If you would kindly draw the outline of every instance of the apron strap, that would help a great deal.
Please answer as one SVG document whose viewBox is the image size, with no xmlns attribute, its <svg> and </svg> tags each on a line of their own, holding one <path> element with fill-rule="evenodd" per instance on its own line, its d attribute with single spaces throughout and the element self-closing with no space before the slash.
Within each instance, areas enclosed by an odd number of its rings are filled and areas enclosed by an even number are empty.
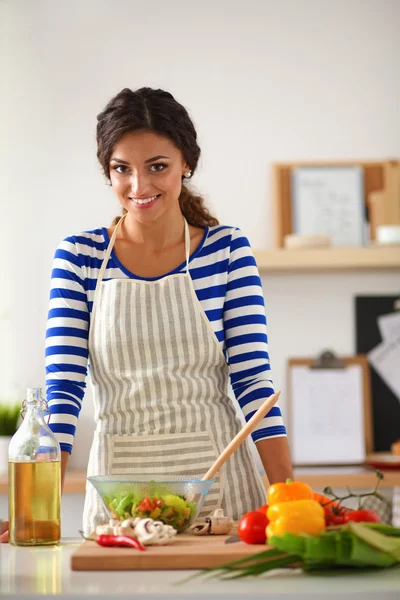
<svg viewBox="0 0 400 600">
<path fill-rule="evenodd" d="M 115 241 L 118 230 L 121 224 L 126 216 L 126 212 L 121 218 L 116 225 L 108 246 L 100 269 L 98 278 L 96 283 L 96 287 L 94 296 L 92 309 L 91 320 L 93 320 L 98 298 L 99 292 L 101 288 L 101 284 L 103 280 L 105 271 L 107 267 L 108 263 Z"/>
<path fill-rule="evenodd" d="M 190 233 L 188 224 L 185 218 L 184 217 L 185 235 L 185 253 L 186 265 L 186 269 L 187 271 L 189 266 L 190 250 Z"/>
</svg>

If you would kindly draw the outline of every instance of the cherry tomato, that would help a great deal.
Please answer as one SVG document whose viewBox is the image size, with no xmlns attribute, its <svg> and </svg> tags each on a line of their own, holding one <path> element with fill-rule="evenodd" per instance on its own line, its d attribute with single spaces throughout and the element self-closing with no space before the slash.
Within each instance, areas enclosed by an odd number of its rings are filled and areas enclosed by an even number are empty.
<svg viewBox="0 0 400 600">
<path fill-rule="evenodd" d="M 332 512 L 328 517 L 324 517 L 326 518 L 326 524 L 327 526 L 340 525 L 344 524 L 346 515 L 343 513 L 336 514 Z"/>
<path fill-rule="evenodd" d="M 344 523 L 344 517 L 350 509 L 336 505 L 328 505 L 323 507 L 324 508 L 325 520 L 327 525 L 338 525 Z"/>
<path fill-rule="evenodd" d="M 320 503 L 324 510 L 325 520 L 327 525 L 338 525 L 344 523 L 344 516 L 350 509 L 342 506 L 337 502 L 333 500 L 329 497 L 323 494 L 318 493 L 314 491 L 313 496 L 316 501 Z"/>
<path fill-rule="evenodd" d="M 266 544 L 266 529 L 269 522 L 267 516 L 258 510 L 247 512 L 241 519 L 238 526 L 238 534 L 241 540 L 248 544 Z"/>
<path fill-rule="evenodd" d="M 257 509 L 257 511 L 261 512 L 262 514 L 266 515 L 268 508 L 268 504 L 266 504 L 262 506 Z"/>
<path fill-rule="evenodd" d="M 370 509 L 362 509 L 358 510 L 354 510 L 347 513 L 344 517 L 344 523 L 351 522 L 371 522 L 380 523 L 381 521 L 379 515 L 374 511 Z"/>
</svg>

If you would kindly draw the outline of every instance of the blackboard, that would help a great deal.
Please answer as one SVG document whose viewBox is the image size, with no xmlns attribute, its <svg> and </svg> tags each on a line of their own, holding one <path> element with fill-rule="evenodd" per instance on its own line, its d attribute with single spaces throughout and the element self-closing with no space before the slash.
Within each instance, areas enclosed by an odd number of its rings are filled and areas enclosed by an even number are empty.
<svg viewBox="0 0 400 600">
<path fill-rule="evenodd" d="M 373 430 L 373 440 L 374 452 L 381 452 L 390 451 L 391 444 L 400 438 L 400 405 L 399 401 L 371 365 L 370 369 Z M 355 296 L 356 347 L 356 354 L 365 354 L 379 344 L 382 340 L 378 325 L 377 318 L 382 315 L 394 312 L 395 308 L 395 303 L 400 297 L 400 290 L 399 295 L 377 296 Z"/>
</svg>

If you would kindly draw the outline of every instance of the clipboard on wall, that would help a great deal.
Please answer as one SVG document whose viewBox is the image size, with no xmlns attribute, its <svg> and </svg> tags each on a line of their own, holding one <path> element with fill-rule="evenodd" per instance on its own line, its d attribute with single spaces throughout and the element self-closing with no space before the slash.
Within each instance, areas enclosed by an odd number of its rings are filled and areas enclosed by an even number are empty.
<svg viewBox="0 0 400 600">
<path fill-rule="evenodd" d="M 317 359 L 307 358 L 293 358 L 288 360 L 289 389 L 288 416 L 288 433 L 293 465 L 297 466 L 334 465 L 347 465 L 364 464 L 367 455 L 373 451 L 371 399 L 368 360 L 364 355 L 337 358 L 331 351 L 324 351 Z"/>
</svg>

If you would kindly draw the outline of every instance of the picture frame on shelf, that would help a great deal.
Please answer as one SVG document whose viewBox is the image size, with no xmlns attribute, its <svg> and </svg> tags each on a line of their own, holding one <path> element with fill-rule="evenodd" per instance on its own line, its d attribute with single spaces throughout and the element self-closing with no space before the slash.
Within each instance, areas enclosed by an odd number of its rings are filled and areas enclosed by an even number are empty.
<svg viewBox="0 0 400 600">
<path fill-rule="evenodd" d="M 400 162 L 396 160 L 370 161 L 298 161 L 279 163 L 273 163 L 271 167 L 272 181 L 272 198 L 274 217 L 275 247 L 284 248 L 285 236 L 295 234 L 298 220 L 293 210 L 293 187 L 296 183 L 293 173 L 302 169 L 320 169 L 320 174 L 325 170 L 330 170 L 333 175 L 335 170 L 343 176 L 346 169 L 353 169 L 353 174 L 358 170 L 363 181 L 362 202 L 362 212 L 364 220 L 367 224 L 367 233 L 365 240 L 369 240 L 373 243 L 376 239 L 376 230 L 380 225 L 400 223 Z M 327 178 L 325 182 L 325 188 L 329 188 Z M 353 186 L 356 178 L 354 174 Z M 347 192 L 351 189 L 347 185 Z"/>
<path fill-rule="evenodd" d="M 358 166 L 303 166 L 294 168 L 291 173 L 291 204 L 293 233 L 302 236 L 327 236 L 332 246 L 351 247 L 364 246 L 367 241 L 367 228 L 366 211 L 364 203 L 364 177 L 363 170 Z"/>
</svg>

